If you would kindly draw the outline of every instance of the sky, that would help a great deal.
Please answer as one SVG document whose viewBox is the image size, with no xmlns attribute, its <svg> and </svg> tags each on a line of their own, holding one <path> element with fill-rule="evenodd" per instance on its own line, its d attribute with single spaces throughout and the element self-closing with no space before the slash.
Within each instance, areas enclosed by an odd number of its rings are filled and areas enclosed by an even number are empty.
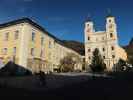
<svg viewBox="0 0 133 100">
<path fill-rule="evenodd" d="M 40 25 L 55 36 L 61 39 L 70 40 L 74 40 L 82 42 L 84 42 L 84 23 L 86 19 L 89 15 L 94 22 L 95 29 L 98 31 L 104 31 L 106 22 L 105 24 L 106 17 L 108 14 L 108 9 L 112 10 L 111 11 L 111 14 L 116 17 L 117 28 L 118 30 L 119 44 L 122 45 L 127 45 L 130 40 L 133 36 L 133 11 L 132 13 L 133 7 L 133 0 L 0 0 L 0 23 L 2 23 L 14 20 L 14 19 L 18 19 L 22 17 L 27 17 L 31 18 Z"/>
</svg>

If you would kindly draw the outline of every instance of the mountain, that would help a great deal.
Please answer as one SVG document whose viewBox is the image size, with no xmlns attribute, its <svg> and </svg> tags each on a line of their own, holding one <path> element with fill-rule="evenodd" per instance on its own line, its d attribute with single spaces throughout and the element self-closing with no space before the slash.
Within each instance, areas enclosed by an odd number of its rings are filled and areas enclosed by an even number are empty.
<svg viewBox="0 0 133 100">
<path fill-rule="evenodd" d="M 129 45 L 133 45 L 133 38 L 132 38 L 129 43 Z"/>
<path fill-rule="evenodd" d="M 73 41 L 63 40 L 62 41 L 66 47 L 67 46 L 69 48 L 73 49 L 74 50 L 80 54 L 83 55 L 85 55 L 84 43 L 83 43 L 76 41 L 71 40 Z"/>
<path fill-rule="evenodd" d="M 85 50 L 84 43 L 78 42 L 79 41 L 75 41 L 71 40 L 73 41 L 66 40 L 62 40 L 63 44 L 69 48 L 70 48 L 74 50 L 80 54 L 84 56 L 85 54 Z M 127 52 L 128 58 L 129 63 L 133 64 L 133 37 L 129 42 L 129 44 L 125 46 L 122 46 L 125 50 Z"/>
</svg>

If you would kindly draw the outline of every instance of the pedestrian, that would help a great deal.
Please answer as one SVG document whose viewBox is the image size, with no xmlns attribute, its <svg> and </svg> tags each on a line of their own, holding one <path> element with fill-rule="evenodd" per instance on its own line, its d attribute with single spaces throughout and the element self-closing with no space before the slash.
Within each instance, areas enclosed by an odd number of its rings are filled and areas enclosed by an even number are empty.
<svg viewBox="0 0 133 100">
<path fill-rule="evenodd" d="M 41 86 L 45 86 L 46 84 L 46 76 L 44 72 L 40 71 L 39 75 L 40 83 Z"/>
</svg>

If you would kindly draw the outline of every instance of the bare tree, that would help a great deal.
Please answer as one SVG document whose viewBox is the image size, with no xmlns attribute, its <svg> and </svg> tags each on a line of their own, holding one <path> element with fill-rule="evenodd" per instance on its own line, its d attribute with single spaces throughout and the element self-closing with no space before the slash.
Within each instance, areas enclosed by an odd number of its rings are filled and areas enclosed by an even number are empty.
<svg viewBox="0 0 133 100">
<path fill-rule="evenodd" d="M 76 66 L 78 66 L 75 64 L 81 63 L 81 58 L 76 55 L 72 53 L 68 53 L 67 56 L 66 56 L 62 59 L 60 61 L 60 71 L 63 72 L 70 72 L 74 71 L 75 67 Z"/>
</svg>

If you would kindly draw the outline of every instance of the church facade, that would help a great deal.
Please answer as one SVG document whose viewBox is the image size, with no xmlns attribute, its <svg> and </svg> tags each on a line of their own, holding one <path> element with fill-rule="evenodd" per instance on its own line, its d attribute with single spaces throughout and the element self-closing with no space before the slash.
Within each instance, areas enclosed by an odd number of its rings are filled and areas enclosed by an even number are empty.
<svg viewBox="0 0 133 100">
<path fill-rule="evenodd" d="M 84 29 L 85 37 L 85 60 L 88 66 L 89 65 L 90 65 L 92 60 L 93 54 L 93 52 L 96 48 L 99 49 L 100 53 L 103 58 L 106 65 L 108 71 L 111 71 L 113 67 L 119 60 L 120 59 L 127 60 L 127 55 L 124 49 L 119 46 L 118 42 L 117 29 L 117 25 L 115 19 L 115 17 L 110 15 L 106 17 L 106 30 L 104 31 L 98 31 L 96 32 L 94 28 L 94 24 L 92 20 L 90 20 L 90 19 L 85 22 L 85 31 Z"/>
</svg>

